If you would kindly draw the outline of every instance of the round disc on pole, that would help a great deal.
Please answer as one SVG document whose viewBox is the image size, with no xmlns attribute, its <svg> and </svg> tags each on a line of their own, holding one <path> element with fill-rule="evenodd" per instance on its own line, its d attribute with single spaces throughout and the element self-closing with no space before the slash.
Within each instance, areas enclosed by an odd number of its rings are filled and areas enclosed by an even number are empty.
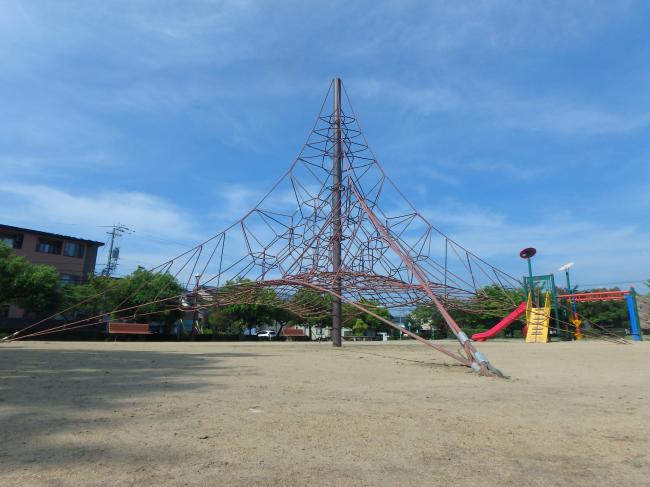
<svg viewBox="0 0 650 487">
<path fill-rule="evenodd" d="M 522 259 L 529 259 L 533 257 L 536 253 L 536 249 L 531 247 L 530 248 L 526 248 L 522 250 L 521 250 L 519 254 Z"/>
</svg>

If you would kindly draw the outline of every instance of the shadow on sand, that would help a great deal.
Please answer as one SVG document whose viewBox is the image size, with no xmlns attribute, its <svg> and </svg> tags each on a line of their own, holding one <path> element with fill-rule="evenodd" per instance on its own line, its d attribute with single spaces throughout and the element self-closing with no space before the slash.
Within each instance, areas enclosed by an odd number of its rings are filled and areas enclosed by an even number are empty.
<svg viewBox="0 0 650 487">
<path fill-rule="evenodd" d="M 224 387 L 218 377 L 236 375 L 255 375 L 256 367 L 243 365 L 223 365 L 224 359 L 232 359 L 263 356 L 255 353 L 189 353 L 150 351 L 105 350 L 79 350 L 63 346 L 54 349 L 0 348 L 0 463 L 6 471 L 25 470 L 51 463 L 67 465 L 99 460 L 108 452 L 113 461 L 138 454 L 115 442 L 116 435 L 112 436 L 110 445 L 102 443 L 101 438 L 108 431 L 123 432 L 146 419 L 150 427 L 165 428 L 167 422 L 175 416 L 195 414 L 188 402 L 176 400 L 207 387 L 211 390 Z M 169 454 L 170 445 L 150 445 L 150 449 Z"/>
</svg>

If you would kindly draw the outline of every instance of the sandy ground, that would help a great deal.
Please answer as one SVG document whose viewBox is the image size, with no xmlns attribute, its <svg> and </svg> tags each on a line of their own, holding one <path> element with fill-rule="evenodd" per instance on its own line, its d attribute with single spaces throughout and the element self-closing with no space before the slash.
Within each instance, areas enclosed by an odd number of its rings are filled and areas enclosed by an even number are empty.
<svg viewBox="0 0 650 487">
<path fill-rule="evenodd" d="M 336 485 L 577 486 L 593 485 L 650 486 L 650 341 L 628 346 L 597 342 L 559 343 L 540 345 L 501 341 L 478 345 L 494 364 L 512 376 L 511 380 L 485 379 L 445 361 L 440 355 L 414 342 L 347 344 L 339 351 L 324 343 L 164 343 L 136 342 L 102 343 L 38 342 L 0 344 L 0 486 L 62 485 Z"/>
</svg>

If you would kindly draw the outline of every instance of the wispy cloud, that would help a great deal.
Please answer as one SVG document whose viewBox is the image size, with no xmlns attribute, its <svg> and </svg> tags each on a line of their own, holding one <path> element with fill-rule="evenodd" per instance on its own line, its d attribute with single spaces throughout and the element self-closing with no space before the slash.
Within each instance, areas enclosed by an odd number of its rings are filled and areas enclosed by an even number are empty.
<svg viewBox="0 0 650 487">
<path fill-rule="evenodd" d="M 450 3 L 443 0 L 431 1 L 410 1 L 397 3 L 388 1 L 372 2 L 374 9 L 359 5 L 361 23 L 365 28 L 384 23 L 382 19 L 390 19 L 382 29 L 376 29 L 372 37 L 351 45 L 353 52 L 366 55 L 371 53 L 410 49 L 421 50 L 428 54 L 458 52 L 468 48 L 483 51 L 494 51 L 502 53 L 514 50 L 550 51 L 559 48 L 578 49 L 613 23 L 625 18 L 643 3 L 635 0 L 618 2 L 614 4 L 590 1 L 575 1 L 550 4 L 525 3 L 512 0 L 505 0 L 486 2 L 460 1 Z"/>
<path fill-rule="evenodd" d="M 419 172 L 428 179 L 434 182 L 439 182 L 447 185 L 454 186 L 458 186 L 460 182 L 459 178 L 451 171 L 445 169 L 444 167 L 441 169 L 429 165 L 420 167 Z"/>
<path fill-rule="evenodd" d="M 152 264 L 152 256 L 159 256 L 161 262 L 198 243 L 201 238 L 201 232 L 197 230 L 195 222 L 188 213 L 162 198 L 141 192 L 107 191 L 92 193 L 73 192 L 47 186 L 16 183 L 0 183 L 0 220 L 5 223 L 59 233 L 69 233 L 69 224 L 74 224 L 74 233 L 80 237 L 104 241 L 106 229 L 100 227 L 119 223 L 124 224 L 136 233 L 129 235 L 122 256 L 135 265 L 134 255 L 147 256 L 143 263 Z"/>
<path fill-rule="evenodd" d="M 51 63 L 71 51 L 82 52 L 90 48 L 109 59 L 117 58 L 124 63 L 155 69 L 219 62 L 226 64 L 247 54 L 257 55 L 253 44 L 240 42 L 237 32 L 255 34 L 254 22 L 258 8 L 251 2 L 226 0 L 217 2 L 192 1 L 188 2 L 166 1 L 161 3 L 141 2 L 121 2 L 118 15 L 115 6 L 98 1 L 70 2 L 67 8 L 47 2 L 26 3 L 10 0 L 0 15 L 0 23 L 4 28 L 0 38 L 7 38 L 15 43 L 13 47 L 30 48 L 46 42 L 46 46 L 28 53 L 31 63 Z M 19 59 L 6 50 L 0 58 L 18 63 Z"/>
<path fill-rule="evenodd" d="M 577 282 L 592 283 L 638 279 L 643 276 L 643 269 L 650 269 L 650 253 L 646 242 L 650 241 L 650 230 L 638 225 L 606 223 L 586 219 L 571 211 L 538 215 L 522 221 L 487 207 L 463 204 L 453 200 L 448 200 L 435 209 L 425 208 L 422 213 L 428 220 L 466 248 L 513 275 L 519 275 L 524 271 L 517 253 L 523 248 L 533 246 L 539 250 L 534 265 L 538 273 L 553 273 L 565 262 L 574 261 L 578 264 L 574 270 Z"/>
<path fill-rule="evenodd" d="M 528 181 L 540 178 L 544 173 L 543 169 L 539 167 L 530 167 L 530 165 L 524 162 L 517 163 L 512 162 L 477 160 L 471 160 L 467 162 L 460 161 L 454 165 L 457 170 L 469 173 L 473 172 L 485 175 L 490 175 L 498 177 L 504 177 L 510 180 L 523 181 Z"/>
<path fill-rule="evenodd" d="M 349 80 L 350 85 L 354 86 L 354 90 L 363 98 L 380 98 L 386 101 L 402 105 L 410 110 L 415 110 L 419 115 L 428 116 L 436 113 L 448 111 L 458 106 L 461 101 L 458 93 L 449 87 L 442 86 L 439 82 L 424 81 L 417 84 L 405 84 L 392 80 L 373 78 L 353 78 Z"/>
<path fill-rule="evenodd" d="M 608 109 L 576 103 L 559 98 L 517 98 L 507 95 L 503 97 L 497 96 L 484 103 L 482 108 L 491 123 L 502 128 L 544 132 L 568 136 L 588 136 L 612 134 L 620 134 L 641 129 L 650 126 L 650 111 L 624 112 L 618 112 Z"/>
<path fill-rule="evenodd" d="M 402 85 L 390 80 L 360 79 L 355 84 L 362 97 L 377 98 L 400 105 L 402 111 L 426 117 L 441 113 L 462 113 L 472 117 L 477 121 L 500 129 L 547 133 L 564 136 L 586 136 L 623 134 L 650 126 L 650 111 L 642 109 L 634 111 L 614 110 L 610 107 L 564 99 L 559 96 L 535 96 L 503 91 L 494 87 L 491 82 L 472 77 L 471 81 L 467 80 L 445 86 L 448 81 L 423 81 Z"/>
<path fill-rule="evenodd" d="M 641 20 L 648 11 L 644 3 L 579 1 L 546 4 L 513 1 L 370 1 L 353 3 L 337 0 L 325 4 L 288 2 L 210 1 L 59 2 L 7 0 L 0 11 L 0 104 L 4 113 L 0 121 L 1 217 L 11 223 L 42 228 L 57 221 L 77 223 L 84 234 L 104 236 L 94 225 L 121 222 L 135 227 L 130 258 L 137 262 L 175 254 L 186 240 L 191 243 L 239 218 L 255 204 L 273 182 L 271 175 L 283 171 L 288 161 L 276 164 L 278 152 L 295 150 L 300 144 L 330 78 L 342 74 L 364 127 L 372 126 L 372 144 L 381 143 L 380 159 L 390 156 L 387 168 L 441 226 L 464 243 L 510 266 L 519 245 L 539 243 L 541 266 L 545 255 L 560 260 L 598 235 L 590 250 L 594 267 L 600 258 L 611 276 L 623 271 L 612 263 L 625 260 L 646 265 L 644 250 L 626 241 L 643 242 L 647 235 L 633 220 L 579 211 L 559 218 L 558 209 L 570 205 L 574 184 L 561 180 L 572 157 L 580 156 L 582 184 L 603 187 L 581 193 L 572 200 L 585 199 L 583 209 L 596 207 L 600 200 L 625 202 L 631 208 L 648 208 L 646 181 L 639 172 L 624 190 L 613 188 L 609 175 L 591 176 L 611 164 L 642 166 L 647 149 L 644 137 L 650 123 L 644 44 L 648 40 Z M 488 193 L 496 186 L 542 178 L 547 174 L 544 210 L 524 221 L 518 209 L 526 184 L 511 184 L 497 195 Z M 281 191 L 268 205 L 284 209 L 291 204 L 291 193 Z M 640 222 L 646 215 L 640 209 L 630 210 Z M 489 200 L 489 207 L 470 202 Z"/>
<path fill-rule="evenodd" d="M 3 195 L 2 218 L 14 220 L 18 218 L 26 222 L 47 221 L 72 221 L 82 225 L 91 226 L 108 222 L 120 222 L 143 231 L 171 237 L 196 237 L 186 214 L 179 208 L 159 197 L 140 192 L 106 191 L 89 194 L 70 192 L 48 186 L 13 183 L 15 184 L 1 183 L 0 191 Z"/>
</svg>

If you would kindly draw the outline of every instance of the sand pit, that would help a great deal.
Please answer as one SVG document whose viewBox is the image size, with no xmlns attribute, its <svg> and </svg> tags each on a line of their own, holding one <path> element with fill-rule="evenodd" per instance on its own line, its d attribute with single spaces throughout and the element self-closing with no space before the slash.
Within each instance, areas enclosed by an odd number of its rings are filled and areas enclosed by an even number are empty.
<svg viewBox="0 0 650 487">
<path fill-rule="evenodd" d="M 415 342 L 348 344 L 339 351 L 324 343 L 158 343 L 144 342 L 98 343 L 42 342 L 2 344 L 0 353 L 0 486 L 49 485 L 338 485 L 570 486 L 583 485 L 650 486 L 650 342 L 625 346 L 596 342 L 562 343 L 538 345 L 502 341 L 479 345 L 493 363 L 512 376 L 510 380 L 480 378 Z"/>
</svg>

